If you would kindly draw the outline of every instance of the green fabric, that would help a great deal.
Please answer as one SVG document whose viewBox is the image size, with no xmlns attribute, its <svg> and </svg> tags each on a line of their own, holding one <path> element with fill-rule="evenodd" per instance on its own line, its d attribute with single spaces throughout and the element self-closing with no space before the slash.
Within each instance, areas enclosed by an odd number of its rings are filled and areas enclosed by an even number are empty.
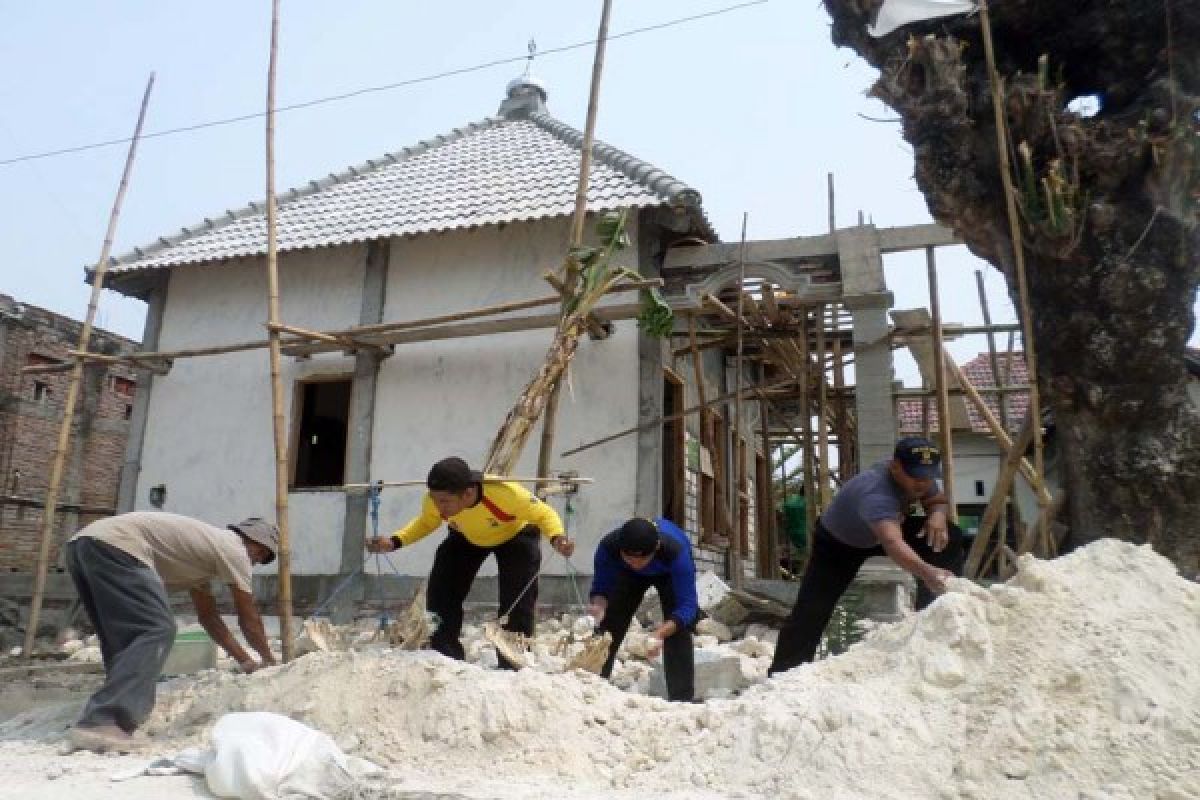
<svg viewBox="0 0 1200 800">
<path fill-rule="evenodd" d="M 807 541 L 807 519 L 805 498 L 801 495 L 793 495 L 786 498 L 783 505 L 784 528 L 789 540 L 798 548 L 805 548 Z"/>
</svg>

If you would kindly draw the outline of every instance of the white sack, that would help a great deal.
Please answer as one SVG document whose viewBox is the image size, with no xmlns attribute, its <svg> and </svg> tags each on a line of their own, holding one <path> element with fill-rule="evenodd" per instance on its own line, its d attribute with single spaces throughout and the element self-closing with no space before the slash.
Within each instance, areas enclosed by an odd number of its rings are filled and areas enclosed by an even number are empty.
<svg viewBox="0 0 1200 800">
<path fill-rule="evenodd" d="M 874 37 L 882 37 L 907 24 L 976 10 L 977 4 L 972 0 L 885 0 L 879 11 L 874 25 L 868 27 L 868 33 Z"/>
<path fill-rule="evenodd" d="M 209 789 L 218 797 L 245 800 L 341 800 L 357 796 L 358 776 L 374 768 L 367 762 L 346 756 L 328 735 L 282 715 L 265 712 L 228 713 L 218 720 L 211 733 L 213 754 L 204 771 Z"/>
</svg>

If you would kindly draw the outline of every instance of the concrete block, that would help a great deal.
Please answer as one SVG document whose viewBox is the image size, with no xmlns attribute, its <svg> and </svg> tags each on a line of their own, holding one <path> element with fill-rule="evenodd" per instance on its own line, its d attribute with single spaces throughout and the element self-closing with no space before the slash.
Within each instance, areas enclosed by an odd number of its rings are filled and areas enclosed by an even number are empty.
<svg viewBox="0 0 1200 800">
<path fill-rule="evenodd" d="M 750 683 L 743 671 L 740 656 L 697 648 L 694 652 L 695 664 L 695 697 L 701 699 L 712 696 L 721 696 L 746 688 Z M 660 661 L 649 677 L 647 688 L 648 694 L 665 698 L 666 690 L 664 666 Z"/>
</svg>

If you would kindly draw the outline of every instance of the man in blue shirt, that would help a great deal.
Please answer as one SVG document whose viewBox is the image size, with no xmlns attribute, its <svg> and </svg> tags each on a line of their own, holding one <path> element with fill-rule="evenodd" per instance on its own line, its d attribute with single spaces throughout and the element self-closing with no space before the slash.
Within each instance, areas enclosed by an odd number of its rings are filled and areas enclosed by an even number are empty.
<svg viewBox="0 0 1200 800">
<path fill-rule="evenodd" d="M 813 660 L 822 635 L 836 605 L 868 557 L 886 555 L 919 580 L 916 609 L 924 608 L 944 589 L 947 578 L 962 574 L 965 556 L 961 529 L 948 521 L 946 497 L 938 489 L 937 478 L 941 477 L 939 449 L 923 437 L 908 437 L 897 442 L 892 459 L 877 464 L 846 482 L 816 523 L 811 553 L 792 611 L 781 630 L 769 674 L 773 675 Z M 925 516 L 910 513 L 917 502 L 925 508 Z"/>
<path fill-rule="evenodd" d="M 692 630 L 699 615 L 694 564 L 690 542 L 686 533 L 665 518 L 651 520 L 635 517 L 604 537 L 597 546 L 594 561 L 594 576 L 590 594 L 591 604 L 589 611 L 598 623 L 598 631 L 611 633 L 612 643 L 601 676 L 610 677 L 618 649 L 647 590 L 654 585 L 660 598 L 664 620 L 652 633 L 654 642 L 648 654 L 652 657 L 663 651 L 668 700 L 690 702 L 694 696 L 694 665 Z"/>
</svg>

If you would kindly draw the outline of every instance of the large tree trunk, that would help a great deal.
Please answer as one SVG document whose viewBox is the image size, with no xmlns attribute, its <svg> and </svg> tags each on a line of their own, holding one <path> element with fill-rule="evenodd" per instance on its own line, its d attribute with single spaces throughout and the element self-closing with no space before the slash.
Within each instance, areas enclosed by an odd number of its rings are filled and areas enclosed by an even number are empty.
<svg viewBox="0 0 1200 800">
<path fill-rule="evenodd" d="M 1108 536 L 1151 544 L 1191 575 L 1200 570 L 1200 416 L 1187 397 L 1184 348 L 1193 326 L 1192 310 L 1200 277 L 1200 137 L 1196 128 L 1200 101 L 1200 0 L 1003 0 L 992 11 L 995 52 L 1004 91 L 1040 375 L 1038 384 L 1054 414 L 1073 544 Z M 882 72 L 872 92 L 902 115 L 905 138 L 914 146 L 916 179 L 936 220 L 953 227 L 973 251 L 1004 272 L 1016 301 L 1014 261 L 999 167 L 993 109 L 978 16 L 958 16 L 911 25 L 880 39 L 870 39 L 865 28 L 882 0 L 826 0 L 836 44 L 850 46 Z M 1089 118 L 1066 110 L 1068 102 L 1093 95 L 1101 109 Z"/>
</svg>

